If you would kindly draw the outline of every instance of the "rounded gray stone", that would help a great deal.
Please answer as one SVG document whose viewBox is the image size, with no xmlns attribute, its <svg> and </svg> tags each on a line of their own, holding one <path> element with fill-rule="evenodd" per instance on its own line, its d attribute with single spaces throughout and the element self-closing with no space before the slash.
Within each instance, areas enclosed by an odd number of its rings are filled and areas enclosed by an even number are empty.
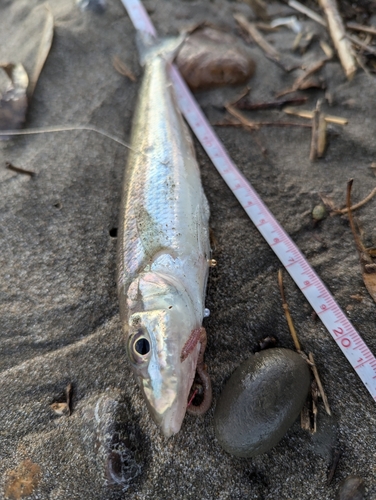
<svg viewBox="0 0 376 500">
<path fill-rule="evenodd" d="M 278 443 L 298 416 L 305 402 L 310 386 L 310 372 L 307 364 L 300 355 L 291 350 L 279 348 L 272 348 L 255 354 L 242 363 L 234 372 L 227 383 L 217 403 L 214 417 L 215 433 L 220 444 L 227 452 L 240 457 L 252 457 L 266 452 Z"/>
<path fill-rule="evenodd" d="M 337 496 L 337 500 L 364 500 L 365 496 L 365 487 L 363 479 L 360 477 L 351 475 L 346 478 L 341 484 Z"/>
</svg>

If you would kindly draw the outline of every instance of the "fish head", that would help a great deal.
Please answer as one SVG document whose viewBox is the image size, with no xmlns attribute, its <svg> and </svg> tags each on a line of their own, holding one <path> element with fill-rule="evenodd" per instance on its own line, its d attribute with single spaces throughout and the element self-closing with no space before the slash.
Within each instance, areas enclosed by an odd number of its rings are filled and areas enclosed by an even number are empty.
<svg viewBox="0 0 376 500">
<path fill-rule="evenodd" d="M 195 318 L 185 292 L 163 277 L 151 273 L 139 281 L 138 285 L 139 297 L 143 305 L 143 310 L 132 314 L 129 318 L 129 326 L 127 344 L 127 351 L 133 370 L 137 377 L 151 416 L 167 438 L 179 431 L 186 412 L 188 396 L 194 379 L 199 351 L 199 344 L 183 362 L 181 358 L 182 350 L 192 331 L 197 327 Z"/>
</svg>

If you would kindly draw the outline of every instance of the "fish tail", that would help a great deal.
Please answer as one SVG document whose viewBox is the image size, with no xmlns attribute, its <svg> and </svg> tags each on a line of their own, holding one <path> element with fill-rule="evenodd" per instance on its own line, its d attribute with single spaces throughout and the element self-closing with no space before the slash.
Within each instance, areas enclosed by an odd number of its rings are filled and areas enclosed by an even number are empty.
<svg viewBox="0 0 376 500">
<path fill-rule="evenodd" d="M 149 61 L 157 57 L 163 57 L 167 62 L 171 62 L 174 58 L 176 54 L 181 47 L 185 40 L 187 35 L 184 33 L 178 37 L 170 38 L 160 39 L 149 33 L 144 31 L 138 31 L 136 35 L 136 42 L 139 54 L 140 64 L 143 66 Z"/>
</svg>

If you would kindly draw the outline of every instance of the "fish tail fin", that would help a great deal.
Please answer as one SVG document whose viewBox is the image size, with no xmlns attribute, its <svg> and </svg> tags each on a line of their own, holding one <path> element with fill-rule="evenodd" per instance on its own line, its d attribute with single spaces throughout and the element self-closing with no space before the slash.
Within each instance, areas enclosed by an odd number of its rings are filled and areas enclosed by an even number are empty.
<svg viewBox="0 0 376 500">
<path fill-rule="evenodd" d="M 179 49 L 180 49 L 186 38 L 187 34 L 185 33 L 177 37 L 171 38 L 160 39 L 149 33 L 144 31 L 138 31 L 136 35 L 136 42 L 139 54 L 140 64 L 143 66 L 149 61 L 156 57 L 163 57 L 167 62 L 171 62 L 174 58 Z"/>
</svg>

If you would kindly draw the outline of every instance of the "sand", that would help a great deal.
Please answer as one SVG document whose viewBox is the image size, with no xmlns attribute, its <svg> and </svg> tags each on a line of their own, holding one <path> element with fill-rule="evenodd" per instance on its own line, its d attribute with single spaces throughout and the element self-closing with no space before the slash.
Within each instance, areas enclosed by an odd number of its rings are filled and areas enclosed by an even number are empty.
<svg viewBox="0 0 376 500">
<path fill-rule="evenodd" d="M 301 429 L 298 420 L 273 450 L 252 460 L 232 457 L 220 448 L 214 436 L 213 413 L 216 401 L 233 370 L 252 353 L 259 340 L 268 335 L 276 336 L 280 347 L 294 348 L 281 305 L 276 273 L 281 265 L 214 168 L 199 144 L 195 143 L 217 245 L 213 256 L 219 263 L 210 276 L 206 304 L 212 315 L 204 321 L 208 334 L 206 361 L 212 378 L 214 397 L 213 408 L 203 417 L 186 416 L 180 433 L 167 441 L 151 421 L 127 362 L 116 296 L 116 238 L 110 236 L 110 230 L 116 228 L 127 149 L 93 132 L 75 131 L 18 138 L 0 144 L 0 257 L 1 335 L 0 378 L 0 498 L 19 498 L 20 479 L 28 480 L 27 499 L 183 499 L 334 500 L 340 482 L 350 474 L 359 474 L 366 482 L 368 499 L 376 498 L 375 460 L 375 403 L 322 324 L 312 318 L 312 309 L 289 277 L 285 276 L 286 294 L 303 349 L 315 355 L 333 414 L 330 419 L 319 403 L 318 432 L 313 436 Z M 360 201 L 376 184 L 375 171 L 369 167 L 375 159 L 375 78 L 359 70 L 352 82 L 347 82 L 336 58 L 322 71 L 333 106 L 324 109 L 349 119 L 347 127 L 333 127 L 325 157 L 314 163 L 309 162 L 310 129 L 268 127 L 252 133 L 238 128 L 216 128 L 234 161 L 305 255 L 374 353 L 376 306 L 363 285 L 358 258 L 347 219 L 339 216 L 329 217 L 314 226 L 310 214 L 323 192 L 331 196 L 337 205 L 344 206 L 347 179 L 354 177 L 353 200 Z M 104 14 L 79 10 L 72 0 L 50 0 L 56 24 L 53 45 L 31 101 L 25 127 L 92 124 L 128 141 L 133 110 L 142 72 L 138 64 L 132 24 L 120 1 L 108 0 Z M 234 11 L 252 16 L 249 6 L 223 0 L 190 2 L 159 0 L 145 2 L 159 34 L 176 34 L 179 28 L 196 21 L 209 20 L 235 32 Z M 25 18 L 37 0 L 3 0 L 0 7 L 0 53 L 2 61 L 16 61 L 26 57 L 25 43 L 36 43 L 40 34 L 37 29 L 27 33 Z M 248 46 L 258 66 L 250 87 L 253 101 L 268 100 L 293 82 L 297 74 L 289 74 L 265 57 L 257 46 Z M 130 448 L 128 475 L 134 478 L 128 486 L 106 483 L 106 459 L 110 448 L 126 454 L 125 446 Z M 197 93 L 198 101 L 211 121 L 224 120 L 222 105 L 241 90 L 228 88 Z M 314 61 L 323 54 L 316 40 L 304 56 L 289 53 L 295 34 L 283 28 L 268 38 L 294 61 Z M 376 246 L 375 198 L 356 213 L 366 247 Z M 68 382 L 74 385 L 71 417 L 56 415 L 49 405 L 61 399 Z M 139 78 L 135 84 L 114 70 L 112 60 L 117 54 Z M 332 485 L 325 484 L 334 447 L 343 453 Z M 250 116 L 255 119 L 276 120 L 289 119 L 280 111 L 274 110 Z M 5 169 L 5 162 L 36 172 L 34 178 Z M 324 90 L 312 90 L 305 108 L 312 109 Z M 287 7 L 274 3 L 273 12 L 290 13 Z M 322 29 L 309 20 L 306 25 L 322 34 Z"/>
</svg>

